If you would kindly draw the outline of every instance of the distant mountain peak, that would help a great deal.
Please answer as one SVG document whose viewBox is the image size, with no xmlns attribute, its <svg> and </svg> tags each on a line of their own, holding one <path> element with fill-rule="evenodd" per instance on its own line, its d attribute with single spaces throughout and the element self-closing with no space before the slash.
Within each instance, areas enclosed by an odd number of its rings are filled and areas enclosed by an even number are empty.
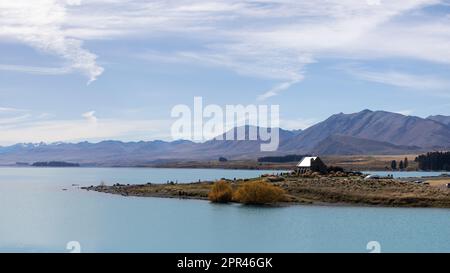
<svg viewBox="0 0 450 273">
<path fill-rule="evenodd" d="M 432 120 L 448 126 L 450 126 L 450 116 L 440 115 L 434 115 L 427 117 L 428 120 Z"/>
<path fill-rule="evenodd" d="M 28 148 L 34 147 L 38 147 L 45 146 L 48 144 L 44 142 L 33 143 L 29 142 L 31 143 L 19 143 L 15 145 L 23 147 L 30 147 Z"/>
<path fill-rule="evenodd" d="M 449 118 L 450 116 L 440 115 L 429 115 L 431 116 L 427 117 L 427 119 L 430 118 Z"/>
<path fill-rule="evenodd" d="M 450 148 L 450 127 L 434 121 L 414 116 L 405 116 L 400 114 L 383 111 L 372 111 L 367 109 L 360 112 L 334 115 L 324 121 L 314 125 L 305 130 L 296 138 L 282 145 L 285 150 L 294 150 L 309 153 L 321 141 L 332 135 L 340 135 L 382 142 L 390 143 L 399 146 L 415 146 L 423 148 L 433 149 L 437 147 Z M 351 142 L 351 139 L 346 140 Z"/>
</svg>

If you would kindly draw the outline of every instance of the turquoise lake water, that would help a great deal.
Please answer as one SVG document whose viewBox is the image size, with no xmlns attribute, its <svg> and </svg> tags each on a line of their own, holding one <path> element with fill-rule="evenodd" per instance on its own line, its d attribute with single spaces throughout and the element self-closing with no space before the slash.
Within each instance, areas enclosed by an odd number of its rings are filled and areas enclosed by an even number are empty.
<svg viewBox="0 0 450 273">
<path fill-rule="evenodd" d="M 103 181 L 107 184 L 120 183 L 163 183 L 169 180 L 187 182 L 208 179 L 243 177 L 254 177 L 268 171 L 181 169 L 75 168 L 0 168 L 0 252 L 68 252 L 65 245 L 70 241 L 80 242 L 82 252 L 368 252 L 365 247 L 369 241 L 379 241 L 382 252 L 450 252 L 450 209 L 416 209 L 357 207 L 297 206 L 272 208 L 266 207 L 251 207 L 239 205 L 215 205 L 206 201 L 150 198 L 125 197 L 85 191 L 72 184 L 83 186 L 96 185 Z"/>
</svg>

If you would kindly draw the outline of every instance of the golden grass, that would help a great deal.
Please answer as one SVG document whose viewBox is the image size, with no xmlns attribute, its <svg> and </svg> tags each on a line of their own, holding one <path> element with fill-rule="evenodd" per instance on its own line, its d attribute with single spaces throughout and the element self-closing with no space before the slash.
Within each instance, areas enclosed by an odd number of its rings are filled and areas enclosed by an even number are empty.
<svg viewBox="0 0 450 273">
<path fill-rule="evenodd" d="M 260 181 L 251 181 L 243 184 L 238 188 L 234 194 L 233 199 L 237 202 L 245 204 L 271 204 L 284 201 L 285 199 L 285 194 L 284 190 L 278 187 L 266 182 Z"/>
<path fill-rule="evenodd" d="M 429 186 L 438 187 L 446 187 L 450 182 L 450 178 L 446 178 L 448 179 L 438 179 L 428 180 L 425 182 L 427 182 L 431 185 Z"/>
<path fill-rule="evenodd" d="M 212 186 L 211 190 L 208 195 L 208 199 L 212 202 L 219 203 L 227 203 L 232 201 L 233 195 L 233 191 L 231 186 L 230 183 L 223 181 L 218 181 Z"/>
<path fill-rule="evenodd" d="M 418 167 L 417 163 L 413 161 L 417 155 L 413 154 L 406 155 L 367 155 L 335 156 L 325 156 L 321 159 L 328 165 L 337 166 L 342 167 L 347 170 L 385 170 L 386 168 L 390 169 L 391 163 L 392 160 L 396 160 L 398 163 L 406 157 L 408 158 L 408 170 L 416 170 Z"/>
</svg>

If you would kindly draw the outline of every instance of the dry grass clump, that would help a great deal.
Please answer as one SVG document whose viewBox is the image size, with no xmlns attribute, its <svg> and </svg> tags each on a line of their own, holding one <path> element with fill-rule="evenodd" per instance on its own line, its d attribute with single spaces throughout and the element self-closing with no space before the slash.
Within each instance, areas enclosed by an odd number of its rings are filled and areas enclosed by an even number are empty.
<svg viewBox="0 0 450 273">
<path fill-rule="evenodd" d="M 233 196 L 234 200 L 240 203 L 247 204 L 270 204 L 285 201 L 285 191 L 282 189 L 269 183 L 261 181 L 254 181 L 252 182 L 245 183 L 238 188 L 235 192 Z"/>
<path fill-rule="evenodd" d="M 208 195 L 208 199 L 212 202 L 219 203 L 227 203 L 232 201 L 233 197 L 233 191 L 231 186 L 230 183 L 223 181 L 219 181 L 215 183 L 214 184 L 211 190 Z"/>
</svg>

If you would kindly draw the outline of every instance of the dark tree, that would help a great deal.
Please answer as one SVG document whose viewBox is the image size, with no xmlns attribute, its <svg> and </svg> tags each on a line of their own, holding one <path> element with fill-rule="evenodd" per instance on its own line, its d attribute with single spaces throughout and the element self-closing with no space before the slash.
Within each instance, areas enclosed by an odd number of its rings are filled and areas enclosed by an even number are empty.
<svg viewBox="0 0 450 273">
<path fill-rule="evenodd" d="M 399 169 L 402 170 L 404 169 L 404 164 L 402 160 L 401 160 L 399 164 Z"/>
<path fill-rule="evenodd" d="M 344 169 L 342 167 L 334 166 L 328 166 L 327 169 L 328 172 L 333 172 L 331 171 L 336 172 L 344 172 Z"/>
<path fill-rule="evenodd" d="M 397 168 L 397 164 L 395 160 L 392 160 L 391 163 L 391 168 L 392 170 L 396 170 Z"/>
<path fill-rule="evenodd" d="M 418 162 L 419 169 L 427 171 L 441 171 L 443 170 L 450 171 L 450 152 L 431 152 L 424 155 L 421 155 L 416 158 L 415 161 Z"/>
<path fill-rule="evenodd" d="M 59 161 L 51 161 L 49 162 L 36 162 L 31 165 L 34 167 L 80 167 L 80 164 L 76 163 L 71 163 Z"/>
<path fill-rule="evenodd" d="M 258 158 L 258 162 L 263 163 L 261 162 L 277 163 L 296 162 L 300 161 L 301 160 L 306 156 L 310 156 L 308 155 L 288 155 L 284 156 L 274 156 L 264 157 Z"/>
<path fill-rule="evenodd" d="M 404 163 L 404 168 L 407 169 L 409 164 L 408 162 L 408 158 L 406 157 L 405 156 Z"/>
<path fill-rule="evenodd" d="M 227 158 L 223 157 L 220 157 L 219 160 L 219 162 L 227 162 L 228 161 Z"/>
</svg>

